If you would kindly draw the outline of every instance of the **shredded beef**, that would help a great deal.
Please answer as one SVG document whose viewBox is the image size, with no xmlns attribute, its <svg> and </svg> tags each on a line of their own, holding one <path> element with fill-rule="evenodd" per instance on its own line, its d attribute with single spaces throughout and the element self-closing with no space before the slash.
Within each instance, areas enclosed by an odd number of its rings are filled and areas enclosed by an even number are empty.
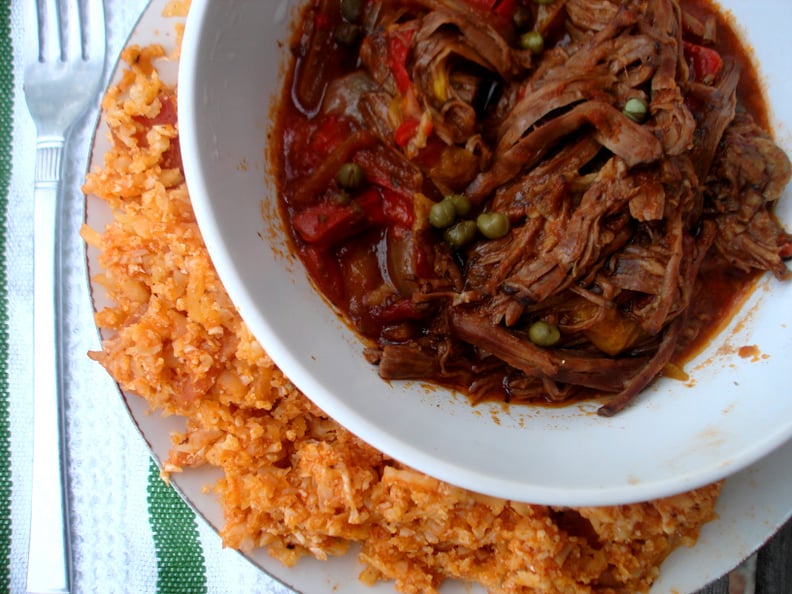
<svg viewBox="0 0 792 594">
<path fill-rule="evenodd" d="M 742 270 L 758 269 L 771 271 L 779 280 L 789 279 L 792 274 L 782 259 L 782 255 L 789 257 L 792 238 L 779 224 L 770 209 L 792 176 L 792 169 L 789 158 L 747 114 L 740 112 L 727 129 L 719 148 L 714 167 L 710 170 L 706 187 L 707 200 L 718 229 L 714 245 L 734 266 Z"/>
<path fill-rule="evenodd" d="M 372 1 L 367 11 L 359 58 L 361 72 L 349 78 L 352 91 L 330 87 L 331 104 L 380 142 L 354 156 L 374 183 L 414 196 L 415 219 L 407 242 L 403 230 L 381 242 L 391 269 L 382 279 L 400 298 L 420 306 L 411 319 L 388 325 L 368 355 L 386 379 L 428 379 L 467 388 L 477 398 L 495 392 L 510 400 L 563 400 L 571 397 L 609 395 L 601 415 L 617 413 L 661 373 L 697 328 L 688 318 L 708 258 L 739 271 L 769 271 L 782 281 L 792 276 L 784 261 L 792 255 L 792 240 L 772 212 L 792 174 L 789 158 L 739 104 L 740 66 L 728 57 L 702 80 L 685 51 L 690 42 L 718 49 L 717 19 L 689 13 L 675 0 L 571 0 L 532 8 L 532 28 L 544 34 L 545 50 L 535 55 L 519 46 L 514 24 L 495 12 L 451 0 L 417 0 L 405 3 Z M 490 211 L 507 215 L 510 228 L 505 236 L 450 248 L 426 221 L 430 206 L 448 193 L 462 193 L 473 206 L 468 218 Z M 557 344 L 537 346 L 528 337 L 537 320 L 554 326 L 561 333 Z M 624 106 L 636 100 L 646 106 L 645 118 L 627 113 Z M 406 274 L 393 269 L 393 261 L 405 263 Z"/>
</svg>

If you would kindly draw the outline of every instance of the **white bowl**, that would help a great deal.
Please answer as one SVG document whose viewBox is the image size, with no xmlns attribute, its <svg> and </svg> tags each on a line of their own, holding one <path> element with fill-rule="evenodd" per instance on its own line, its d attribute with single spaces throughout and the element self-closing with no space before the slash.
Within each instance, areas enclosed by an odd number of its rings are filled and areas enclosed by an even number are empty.
<svg viewBox="0 0 792 594">
<path fill-rule="evenodd" d="M 289 59 L 288 42 L 298 2 L 283 0 L 193 0 L 184 39 L 179 76 L 179 124 L 185 173 L 199 224 L 217 271 L 246 323 L 280 368 L 322 409 L 358 436 L 393 458 L 445 481 L 491 495 L 543 504 L 606 505 L 646 500 L 694 488 L 726 476 L 761 458 L 792 436 L 792 367 L 787 362 L 792 346 L 792 286 L 764 277 L 735 320 L 687 368 L 693 378 L 688 382 L 660 379 L 624 412 L 610 419 L 595 415 L 596 403 L 556 408 L 484 404 L 472 407 L 464 396 L 416 382 L 384 382 L 362 356 L 362 344 L 311 286 L 298 259 L 290 254 L 266 154 L 267 137 Z M 754 49 L 770 99 L 778 139 L 789 153 L 792 124 L 792 90 L 782 51 L 792 20 L 792 4 L 777 0 L 758 10 L 752 2 L 725 0 L 720 3 L 733 12 Z M 792 219 L 791 190 L 787 189 L 779 215 L 789 228 Z M 761 357 L 739 357 L 739 346 L 756 345 Z"/>
</svg>

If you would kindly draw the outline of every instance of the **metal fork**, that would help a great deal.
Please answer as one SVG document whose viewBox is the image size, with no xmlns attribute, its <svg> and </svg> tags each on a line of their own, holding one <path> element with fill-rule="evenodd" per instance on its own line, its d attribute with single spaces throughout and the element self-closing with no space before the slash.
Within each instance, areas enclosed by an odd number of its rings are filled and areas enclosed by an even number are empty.
<svg viewBox="0 0 792 594">
<path fill-rule="evenodd" d="M 106 38 L 103 0 L 34 0 L 25 3 L 29 10 L 30 24 L 36 23 L 39 44 L 27 60 L 23 85 L 28 108 L 37 128 L 34 201 L 34 428 L 31 518 L 27 581 L 27 591 L 38 594 L 69 593 L 71 584 L 71 561 L 68 513 L 68 489 L 65 441 L 62 369 L 61 223 L 63 202 L 69 198 L 62 194 L 63 153 L 72 128 L 97 99 L 105 68 Z"/>
</svg>

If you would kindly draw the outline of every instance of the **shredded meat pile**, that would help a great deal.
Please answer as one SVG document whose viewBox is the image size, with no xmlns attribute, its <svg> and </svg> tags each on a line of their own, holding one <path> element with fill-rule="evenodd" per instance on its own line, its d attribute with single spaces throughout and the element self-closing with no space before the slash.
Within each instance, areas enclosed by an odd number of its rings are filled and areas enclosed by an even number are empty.
<svg viewBox="0 0 792 594">
<path fill-rule="evenodd" d="M 538 53 L 517 44 L 518 29 L 495 8 L 482 11 L 462 0 L 385 1 L 365 4 L 355 69 L 332 76 L 319 91 L 321 76 L 308 76 L 315 31 L 304 35 L 292 96 L 299 110 L 313 117 L 341 116 L 353 132 L 334 158 L 359 162 L 371 179 L 411 197 L 415 217 L 408 232 L 389 232 L 383 243 L 392 293 L 414 305 L 409 320 L 391 324 L 367 353 L 385 379 L 431 379 L 466 388 L 474 395 L 502 394 L 510 400 L 564 400 L 578 396 L 610 394 L 600 414 L 615 414 L 664 370 L 690 332 L 689 314 L 702 267 L 771 272 L 780 280 L 790 278 L 784 259 L 792 255 L 792 240 L 772 215 L 772 204 L 780 197 L 792 171 L 786 155 L 738 102 L 739 66 L 727 56 L 704 71 L 695 54 L 718 46 L 716 20 L 696 18 L 673 0 L 565 0 L 531 7 L 531 29 L 540 32 L 546 46 Z M 479 238 L 462 248 L 449 247 L 424 216 L 431 204 L 452 193 L 464 194 L 475 212 L 496 212 L 508 215 L 510 232 L 497 239 Z M 294 175 L 284 186 L 285 200 L 294 204 L 322 192 L 329 175 Z M 560 340 L 550 348 L 532 343 L 527 330 L 539 319 L 560 330 Z M 647 107 L 645 118 L 630 117 L 623 109 L 633 99 Z M 332 0 L 322 0 L 305 19 L 330 10 Z"/>
</svg>

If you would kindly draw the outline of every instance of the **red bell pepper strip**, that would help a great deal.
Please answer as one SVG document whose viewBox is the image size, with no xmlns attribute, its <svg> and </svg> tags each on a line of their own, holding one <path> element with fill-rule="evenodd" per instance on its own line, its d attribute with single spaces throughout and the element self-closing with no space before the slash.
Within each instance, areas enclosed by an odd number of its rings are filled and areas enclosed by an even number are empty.
<svg viewBox="0 0 792 594">
<path fill-rule="evenodd" d="M 406 95 L 412 85 L 411 79 L 407 69 L 407 60 L 410 44 L 414 31 L 394 33 L 388 36 L 388 53 L 387 60 L 388 66 L 392 73 L 397 88 L 402 95 Z"/>
<path fill-rule="evenodd" d="M 371 225 L 395 225 L 410 229 L 414 220 L 414 213 L 411 202 L 403 195 L 384 187 L 372 186 L 362 191 L 353 202 L 346 204 L 337 204 L 330 202 L 324 202 L 306 207 L 295 214 L 292 219 L 292 225 L 301 239 L 308 243 L 329 246 L 334 245 L 358 233 Z"/>
<path fill-rule="evenodd" d="M 361 208 L 353 203 L 342 205 L 326 202 L 307 207 L 295 214 L 292 220 L 292 225 L 302 239 L 308 243 L 330 246 L 359 232 L 365 225 L 365 217 Z"/>
<path fill-rule="evenodd" d="M 398 299 L 396 301 L 373 308 L 370 313 L 373 318 L 381 324 L 391 324 L 414 320 L 418 320 L 426 317 L 428 311 L 426 307 L 421 307 L 410 299 Z"/>
<path fill-rule="evenodd" d="M 367 221 L 375 225 L 384 225 L 388 222 L 384 212 L 382 195 L 379 187 L 372 186 L 365 189 L 355 198 L 355 202 L 363 213 Z"/>
<path fill-rule="evenodd" d="M 494 11 L 497 15 L 506 19 L 512 19 L 517 11 L 518 6 L 516 0 L 500 0 L 495 6 Z"/>
<path fill-rule="evenodd" d="M 394 225 L 409 229 L 412 225 L 414 220 L 414 212 L 412 203 L 408 197 L 386 187 L 378 186 L 372 186 L 363 191 L 356 199 L 357 205 L 363 212 L 367 221 L 372 224 L 379 225 Z"/>
<path fill-rule="evenodd" d="M 490 11 L 500 16 L 512 18 L 517 9 L 517 4 L 516 0 L 463 0 L 467 5 L 476 10 L 484 12 Z"/>
<path fill-rule="evenodd" d="M 391 223 L 408 229 L 412 227 L 414 220 L 414 210 L 412 200 L 405 195 L 387 188 L 381 188 L 383 204 L 383 211 L 386 218 Z"/>
<path fill-rule="evenodd" d="M 461 9 L 465 5 L 473 14 L 500 31 L 506 27 L 512 27 L 512 20 L 518 8 L 518 4 L 517 0 L 460 0 L 459 4 Z"/>
<path fill-rule="evenodd" d="M 346 138 L 350 136 L 350 123 L 336 116 L 330 115 L 331 116 L 320 117 L 310 121 L 312 125 L 315 123 L 315 127 L 310 131 L 306 143 L 306 150 L 319 155 L 323 158 L 331 154 L 342 142 Z"/>
<path fill-rule="evenodd" d="M 408 144 L 415 134 L 421 121 L 413 117 L 402 122 L 396 129 L 394 135 L 394 139 L 397 145 L 403 148 Z"/>
<path fill-rule="evenodd" d="M 723 61 L 720 55 L 714 50 L 710 48 L 688 42 L 683 42 L 683 49 L 695 81 L 707 84 L 711 84 L 723 68 Z"/>
<path fill-rule="evenodd" d="M 300 178 L 309 174 L 315 169 L 348 137 L 353 133 L 353 125 L 351 121 L 333 115 L 316 117 L 312 119 L 295 118 L 295 122 L 288 125 L 283 132 L 284 148 L 288 161 L 284 164 Z"/>
</svg>

